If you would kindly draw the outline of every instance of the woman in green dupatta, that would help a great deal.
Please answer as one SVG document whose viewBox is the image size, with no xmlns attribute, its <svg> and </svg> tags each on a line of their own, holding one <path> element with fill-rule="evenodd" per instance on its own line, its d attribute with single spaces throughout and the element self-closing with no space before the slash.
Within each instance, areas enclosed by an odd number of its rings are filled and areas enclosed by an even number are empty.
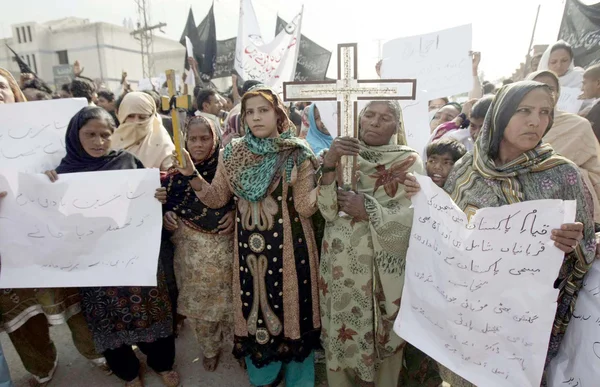
<svg viewBox="0 0 600 387">
<path fill-rule="evenodd" d="M 396 102 L 372 102 L 361 112 L 359 127 L 360 139 L 344 137 L 336 139 L 324 157 L 323 172 L 318 198 L 319 208 L 326 222 L 320 267 L 320 296 L 323 346 L 325 350 L 329 385 L 338 387 L 359 385 L 364 386 L 397 387 L 405 342 L 392 331 L 393 323 L 398 312 L 403 288 L 405 260 L 412 223 L 413 212 L 402 185 L 408 172 L 424 173 L 423 166 L 417 152 L 406 146 L 401 108 Z M 338 190 L 334 173 L 340 157 L 358 155 L 358 188 L 356 193 Z"/>
<path fill-rule="evenodd" d="M 591 197 L 584 187 L 578 168 L 567 159 L 555 153 L 550 145 L 542 143 L 543 136 L 552 127 L 553 108 L 554 104 L 552 91 L 548 86 L 538 82 L 526 81 L 507 85 L 498 92 L 491 106 L 473 152 L 468 154 L 456 163 L 444 187 L 455 202 L 469 217 L 479 208 L 496 207 L 528 200 L 548 199 L 577 200 L 576 223 L 563 225 L 560 230 L 554 230 L 552 238 L 559 249 L 565 252 L 565 258 L 558 277 L 553 285 L 560 289 L 556 314 L 547 351 L 546 366 L 556 354 L 573 312 L 577 297 L 584 276 L 593 261 L 596 248 Z M 474 386 L 440 365 L 440 373 L 445 382 L 454 387 Z M 405 183 L 410 196 L 419 190 L 419 185 L 410 177 Z M 546 385 L 544 376 L 542 386 Z"/>
<path fill-rule="evenodd" d="M 244 137 L 232 140 L 223 151 L 213 180 L 210 184 L 194 169 L 194 165 L 186 152 L 188 163 L 186 168 L 178 168 L 183 175 L 190 176 L 189 182 L 199 200 L 211 208 L 222 208 L 235 196 L 237 210 L 233 270 L 233 304 L 235 337 L 234 356 L 245 361 L 250 381 L 254 386 L 277 386 L 284 372 L 286 387 L 301 387 L 314 385 L 314 349 L 318 348 L 320 333 L 318 290 L 318 256 L 311 218 L 317 210 L 315 186 L 316 158 L 306 142 L 295 137 L 295 128 L 287 116 L 284 105 L 272 89 L 256 88 L 245 93 L 241 103 L 241 116 L 246 128 Z"/>
</svg>

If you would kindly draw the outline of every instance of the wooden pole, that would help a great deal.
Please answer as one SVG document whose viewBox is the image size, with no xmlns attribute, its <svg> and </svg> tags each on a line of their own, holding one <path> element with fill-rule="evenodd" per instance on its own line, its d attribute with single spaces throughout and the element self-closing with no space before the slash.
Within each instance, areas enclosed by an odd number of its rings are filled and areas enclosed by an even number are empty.
<svg viewBox="0 0 600 387">
<path fill-rule="evenodd" d="M 533 46 L 534 39 L 537 25 L 541 6 L 541 4 L 538 5 L 538 6 L 535 20 L 531 37 L 529 47 L 527 53 L 525 67 L 524 72 L 522 75 L 523 78 L 525 78 L 529 70 L 532 58 L 531 53 Z"/>
</svg>

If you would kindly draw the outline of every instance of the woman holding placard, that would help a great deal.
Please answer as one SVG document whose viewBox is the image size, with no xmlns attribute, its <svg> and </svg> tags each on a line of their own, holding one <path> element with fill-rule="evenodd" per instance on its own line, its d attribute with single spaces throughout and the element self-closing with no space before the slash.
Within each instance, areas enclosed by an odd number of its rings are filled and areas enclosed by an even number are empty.
<svg viewBox="0 0 600 387">
<path fill-rule="evenodd" d="M 593 204 L 583 185 L 582 179 L 577 167 L 565 158 L 555 153 L 551 146 L 542 142 L 542 138 L 552 126 L 553 120 L 554 96 L 551 88 L 542 83 L 527 81 L 507 85 L 498 92 L 491 106 L 473 153 L 469 153 L 456 163 L 444 187 L 458 206 L 470 217 L 479 208 L 496 207 L 528 200 L 548 199 L 577 200 L 576 224 L 563 224 L 561 230 L 554 230 L 552 234 L 556 247 L 565 252 L 565 259 L 554 286 L 560 289 L 557 309 L 546 358 L 546 366 L 556 354 L 569 322 L 584 276 L 594 259 L 596 248 L 593 219 Z M 440 373 L 445 382 L 453 386 L 471 386 L 473 385 L 440 365 Z M 421 188 L 412 176 L 405 182 L 408 194 L 413 195 Z"/>
<path fill-rule="evenodd" d="M 147 364 L 160 375 L 165 386 L 174 387 L 179 386 L 179 376 L 173 369 L 175 353 L 175 343 L 170 300 L 162 267 L 159 262 L 157 277 L 157 287 L 109 287 L 80 288 L 82 310 L 92 334 L 97 351 L 103 354 L 112 371 L 130 387 L 143 386 L 140 364 L 131 346 L 137 345 L 140 350 L 147 355 Z M 114 121 L 108 112 L 98 107 L 85 107 L 72 118 L 67 129 L 65 142 L 67 153 L 56 170 L 46 172 L 51 181 L 57 181 L 59 174 L 145 168 L 143 164 L 132 154 L 124 150 L 111 151 L 111 141 L 114 130 Z M 163 203 L 166 199 L 166 190 L 158 187 L 155 197 Z"/>
</svg>

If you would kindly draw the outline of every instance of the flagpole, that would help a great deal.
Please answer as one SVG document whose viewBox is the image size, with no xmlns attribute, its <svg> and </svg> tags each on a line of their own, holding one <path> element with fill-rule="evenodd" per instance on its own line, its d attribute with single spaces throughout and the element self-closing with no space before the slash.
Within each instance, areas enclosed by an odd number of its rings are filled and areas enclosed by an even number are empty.
<svg viewBox="0 0 600 387">
<path fill-rule="evenodd" d="M 530 42 L 526 58 L 525 69 L 523 76 L 524 79 L 530 69 L 529 68 L 532 59 L 531 52 L 533 45 L 535 34 L 539 16 L 541 5 L 540 3 L 538 6 L 535 20 L 532 33 Z"/>
<path fill-rule="evenodd" d="M 293 70 L 293 76 L 292 81 L 296 80 L 295 79 L 296 70 L 298 59 L 299 52 L 300 48 L 300 41 L 302 37 L 302 33 L 301 29 L 303 17 L 304 3 L 301 8 L 300 20 L 299 23 L 297 36 L 298 34 L 298 39 L 296 43 L 296 49 L 294 65 Z"/>
</svg>

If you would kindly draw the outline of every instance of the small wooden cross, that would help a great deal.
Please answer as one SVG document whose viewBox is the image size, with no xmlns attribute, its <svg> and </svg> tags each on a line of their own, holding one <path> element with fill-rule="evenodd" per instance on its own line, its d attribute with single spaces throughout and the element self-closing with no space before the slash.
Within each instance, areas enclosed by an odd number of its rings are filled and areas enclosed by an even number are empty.
<svg viewBox="0 0 600 387">
<path fill-rule="evenodd" d="M 358 138 L 358 100 L 414 100 L 416 96 L 416 79 L 387 79 L 359 80 L 357 72 L 357 43 L 338 44 L 338 79 L 330 81 L 283 82 L 283 98 L 285 102 L 332 101 L 337 101 L 338 111 L 338 136 L 348 136 Z M 356 157 L 344 157 L 341 162 L 342 178 L 342 185 L 350 187 L 356 191 L 357 177 L 356 171 L 357 167 Z"/>
<path fill-rule="evenodd" d="M 177 95 L 176 88 L 175 70 L 167 70 L 166 75 L 169 97 L 162 97 L 162 111 L 170 110 L 172 119 L 173 128 L 174 142 L 176 149 L 178 161 L 181 166 L 185 168 L 186 166 L 186 160 L 183 156 L 183 150 L 185 147 L 183 132 L 184 126 L 184 122 L 180 122 L 179 113 L 178 109 L 189 109 L 192 105 L 191 97 L 188 95 Z"/>
</svg>

